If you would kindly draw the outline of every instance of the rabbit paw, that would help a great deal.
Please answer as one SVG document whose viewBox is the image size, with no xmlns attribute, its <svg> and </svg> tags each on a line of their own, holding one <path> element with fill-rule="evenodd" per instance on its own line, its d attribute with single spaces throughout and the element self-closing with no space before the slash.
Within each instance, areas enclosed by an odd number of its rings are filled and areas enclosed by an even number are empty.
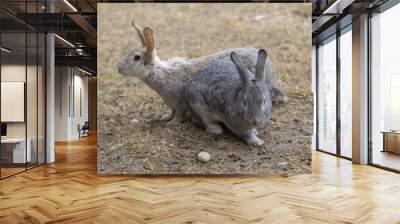
<svg viewBox="0 0 400 224">
<path fill-rule="evenodd" d="M 173 119 L 167 122 L 167 126 L 174 126 L 180 123 L 182 123 L 183 120 L 182 119 L 175 116 Z"/>
<path fill-rule="evenodd" d="M 211 124 L 207 125 L 207 133 L 213 134 L 215 135 L 219 135 L 223 134 L 223 130 L 221 126 L 218 124 Z"/>
<path fill-rule="evenodd" d="M 171 121 L 174 117 L 174 113 L 172 110 L 171 112 L 166 114 L 161 117 L 161 121 Z"/>
<path fill-rule="evenodd" d="M 245 140 L 248 145 L 255 145 L 260 146 L 264 144 L 263 140 L 260 139 L 256 136 L 252 136 L 246 139 Z"/>
</svg>

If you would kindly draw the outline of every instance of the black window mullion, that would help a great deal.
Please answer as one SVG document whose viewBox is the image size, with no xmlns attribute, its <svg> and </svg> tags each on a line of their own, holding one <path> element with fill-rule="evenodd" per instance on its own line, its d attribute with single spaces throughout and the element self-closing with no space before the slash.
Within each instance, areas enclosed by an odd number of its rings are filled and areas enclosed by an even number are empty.
<svg viewBox="0 0 400 224">
<path fill-rule="evenodd" d="M 316 116 L 316 148 L 318 151 L 319 147 L 319 52 L 319 45 L 316 45 L 316 66 L 315 70 L 316 69 L 315 73 L 316 77 L 316 112 L 315 110 Z"/>
<path fill-rule="evenodd" d="M 39 136 L 38 138 L 39 132 L 39 78 L 38 80 L 39 74 L 39 34 L 40 33 L 36 32 L 36 60 L 37 58 L 36 65 L 36 166 L 38 166 L 39 162 Z M 39 1 L 37 0 L 36 3 L 36 12 L 39 13 L 39 9 L 38 4 L 39 6 Z"/>
<path fill-rule="evenodd" d="M 25 170 L 27 170 L 27 157 L 28 159 L 27 152 L 28 143 L 27 140 L 27 97 L 27 77 L 28 67 L 27 69 L 28 63 L 28 27 L 26 23 L 25 24 L 25 83 L 24 92 L 25 90 L 24 97 L 24 111 L 25 131 Z M 25 21 L 27 21 L 27 0 L 25 2 Z"/>
<path fill-rule="evenodd" d="M 337 30 L 336 35 L 336 152 L 337 156 L 341 157 L 341 110 L 340 105 L 341 99 L 340 95 L 341 91 L 340 86 L 341 82 L 341 78 L 340 49 L 340 38 L 341 34 L 340 30 Z"/>
<path fill-rule="evenodd" d="M 47 120 L 47 74 L 48 76 L 47 69 L 47 42 L 48 35 L 47 31 L 44 35 L 44 57 L 43 55 L 44 61 L 44 78 L 42 72 L 42 76 L 44 80 L 44 112 L 44 134 L 43 139 L 44 137 L 44 163 L 47 163 L 47 123 L 48 125 Z M 47 2 L 46 4 L 46 14 L 47 12 Z"/>
<path fill-rule="evenodd" d="M 367 155 L 368 164 L 373 164 L 373 156 L 372 135 L 372 84 L 372 72 L 371 74 L 372 68 L 371 60 L 372 54 L 372 37 L 371 28 L 372 12 L 370 11 L 368 12 L 367 29 L 367 44 L 368 48 L 367 59 L 367 67 L 368 65 L 367 74 L 367 83 L 368 87 L 367 92 L 367 108 L 368 108 L 367 113 L 368 125 L 367 123 L 368 146 L 367 144 L 368 150 L 368 157 Z"/>
</svg>

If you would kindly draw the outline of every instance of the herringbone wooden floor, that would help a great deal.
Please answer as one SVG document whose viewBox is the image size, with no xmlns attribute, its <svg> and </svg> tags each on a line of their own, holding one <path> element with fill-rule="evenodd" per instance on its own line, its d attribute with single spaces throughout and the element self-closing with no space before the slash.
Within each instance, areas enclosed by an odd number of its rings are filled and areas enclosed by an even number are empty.
<svg viewBox="0 0 400 224">
<path fill-rule="evenodd" d="M 400 223 L 400 175 L 368 166 L 353 165 L 348 161 L 317 152 L 313 153 L 313 174 L 288 178 L 274 177 L 166 177 L 96 176 L 96 138 L 90 137 L 83 140 L 66 144 L 57 144 L 56 163 L 40 167 L 7 179 L 0 181 L 0 223 L 153 223 L 211 223 L 215 224 L 224 223 L 383 223 Z"/>
</svg>

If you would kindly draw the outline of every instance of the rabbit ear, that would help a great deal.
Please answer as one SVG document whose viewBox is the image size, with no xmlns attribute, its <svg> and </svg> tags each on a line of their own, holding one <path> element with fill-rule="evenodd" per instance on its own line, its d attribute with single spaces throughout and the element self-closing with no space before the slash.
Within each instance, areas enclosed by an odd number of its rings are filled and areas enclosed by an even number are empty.
<svg viewBox="0 0 400 224">
<path fill-rule="evenodd" d="M 152 63 L 153 60 L 155 56 L 155 45 L 154 34 L 153 30 L 149 27 L 145 27 L 143 31 L 144 35 L 145 44 L 147 51 L 146 53 L 147 57 L 147 63 Z"/>
<path fill-rule="evenodd" d="M 260 49 L 258 53 L 258 58 L 256 66 L 255 76 L 257 81 L 259 81 L 264 82 L 265 78 L 265 67 L 267 55 L 267 53 L 264 49 Z"/>
<path fill-rule="evenodd" d="M 142 45 L 145 46 L 145 42 L 143 34 L 143 28 L 138 25 L 134 22 L 134 21 L 133 19 L 131 23 L 133 27 L 134 27 L 138 34 L 140 38 Z"/>
<path fill-rule="evenodd" d="M 238 70 L 241 81 L 243 85 L 246 85 L 250 79 L 251 75 L 249 71 L 244 65 L 235 52 L 232 52 L 231 54 L 231 58 L 234 63 L 236 66 Z"/>
<path fill-rule="evenodd" d="M 152 52 L 153 51 L 155 46 L 154 35 L 153 30 L 149 27 L 145 27 L 143 31 L 144 35 L 144 39 L 146 47 L 148 52 Z"/>
</svg>

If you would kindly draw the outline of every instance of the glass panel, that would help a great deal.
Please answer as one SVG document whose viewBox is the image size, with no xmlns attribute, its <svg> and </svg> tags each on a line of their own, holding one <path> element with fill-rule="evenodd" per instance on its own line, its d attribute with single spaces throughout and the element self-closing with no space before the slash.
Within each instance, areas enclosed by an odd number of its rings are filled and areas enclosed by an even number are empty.
<svg viewBox="0 0 400 224">
<path fill-rule="evenodd" d="M 318 51 L 318 98 L 319 102 L 318 109 L 319 118 L 318 127 L 318 146 L 320 150 L 326 151 L 332 153 L 336 153 L 336 41 L 334 36 L 333 40 L 319 46 Z"/>
<path fill-rule="evenodd" d="M 351 158 L 352 156 L 352 34 L 351 30 L 341 35 L 340 40 L 340 70 L 341 68 L 340 77 L 340 109 L 341 131 L 341 155 Z"/>
<path fill-rule="evenodd" d="M 38 130 L 37 121 L 37 87 L 37 78 L 38 70 L 37 66 L 38 60 L 37 53 L 38 37 L 36 31 L 27 33 L 28 42 L 27 50 L 28 55 L 27 68 L 27 93 L 26 97 L 27 109 L 27 149 L 31 151 L 30 155 L 31 157 L 28 164 L 28 168 L 32 167 L 37 165 L 37 156 L 38 158 L 37 149 L 37 134 Z"/>
<path fill-rule="evenodd" d="M 400 100 L 400 64 L 398 58 L 398 52 L 400 52 L 400 32 L 398 32 L 398 21 L 400 21 L 400 5 L 397 5 L 392 8 L 380 14 L 374 15 L 372 19 L 372 78 L 371 82 L 372 94 L 371 104 L 372 136 L 372 163 L 393 169 L 400 170 Z"/>
<path fill-rule="evenodd" d="M 45 163 L 45 56 L 46 58 L 45 49 L 45 35 L 40 33 L 38 37 L 39 37 L 38 53 L 38 106 L 38 163 L 41 164 Z"/>
<path fill-rule="evenodd" d="M 45 162 L 45 66 L 45 35 L 34 30 L 29 29 L 24 23 L 14 20 L 4 13 L 0 12 L 1 48 L 1 58 L 0 62 L 1 68 L 1 104 L 2 140 L 0 146 L 0 177 L 3 178 L 10 175 L 24 170 L 28 167 L 32 167 Z M 8 11 L 13 12 L 14 14 L 27 12 L 30 13 L 41 13 L 45 12 L 45 0 L 39 1 L 1 1 L 0 6 Z"/>
<path fill-rule="evenodd" d="M 30 157 L 31 156 L 30 160 L 27 164 L 28 168 L 33 167 L 37 165 L 37 159 L 38 155 L 37 150 L 37 110 L 37 82 L 38 66 L 37 68 L 38 60 L 38 36 L 36 31 L 28 29 L 27 32 L 27 87 L 26 100 L 27 108 L 26 106 L 27 116 L 27 149 L 31 151 Z M 38 9 L 38 5 L 36 1 L 27 2 L 26 13 L 37 13 Z M 37 21 L 31 21 L 35 23 Z"/>
<path fill-rule="evenodd" d="M 21 32 L 22 33 L 2 33 L 1 38 L 2 47 L 7 49 L 7 51 L 1 50 L 1 66 L 1 121 L 2 127 L 1 154 L 2 178 L 25 170 L 26 161 L 30 162 L 31 152 L 26 150 L 26 133 L 25 110 L 26 76 L 26 34 Z"/>
</svg>

